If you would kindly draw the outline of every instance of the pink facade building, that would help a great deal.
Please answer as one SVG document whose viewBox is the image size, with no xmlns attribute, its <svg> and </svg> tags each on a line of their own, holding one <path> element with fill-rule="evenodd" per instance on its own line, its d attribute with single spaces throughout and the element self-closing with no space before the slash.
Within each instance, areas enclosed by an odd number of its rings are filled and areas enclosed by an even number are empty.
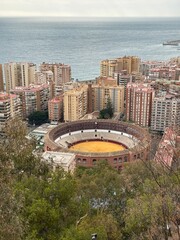
<svg viewBox="0 0 180 240">
<path fill-rule="evenodd" d="M 152 101 L 154 97 L 155 92 L 153 88 L 150 85 L 146 84 L 129 83 L 127 84 L 126 97 L 126 120 L 128 121 L 132 121 L 139 125 L 140 126 L 146 127 L 150 126 L 151 121 L 151 117 Z"/>
<path fill-rule="evenodd" d="M 57 96 L 52 99 L 48 101 L 48 108 L 49 120 L 53 123 L 57 123 L 62 119 L 63 107 L 63 96 L 61 95 L 62 96 Z"/>
</svg>

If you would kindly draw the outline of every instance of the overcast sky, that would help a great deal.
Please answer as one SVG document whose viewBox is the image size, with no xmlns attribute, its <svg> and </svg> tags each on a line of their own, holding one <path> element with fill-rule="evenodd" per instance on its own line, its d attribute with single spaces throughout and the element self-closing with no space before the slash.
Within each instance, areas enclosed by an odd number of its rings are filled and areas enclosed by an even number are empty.
<svg viewBox="0 0 180 240">
<path fill-rule="evenodd" d="M 43 16 L 82 17 L 161 17 L 165 16 L 176 17 L 180 17 L 180 0 L 0 0 L 0 16 Z"/>
</svg>

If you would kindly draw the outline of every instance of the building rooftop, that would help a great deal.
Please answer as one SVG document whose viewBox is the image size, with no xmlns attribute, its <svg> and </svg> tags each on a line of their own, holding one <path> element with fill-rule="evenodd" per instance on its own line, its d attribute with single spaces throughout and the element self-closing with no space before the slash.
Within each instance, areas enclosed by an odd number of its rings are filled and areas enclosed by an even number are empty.
<svg viewBox="0 0 180 240">
<path fill-rule="evenodd" d="M 56 166 L 60 166 L 61 167 L 66 171 L 73 171 L 75 167 L 75 154 L 71 153 L 55 152 L 51 151 L 47 151 L 42 154 L 43 161 L 44 160 L 56 167 Z M 71 169 L 70 167 L 71 165 Z"/>
<path fill-rule="evenodd" d="M 36 85 L 32 84 L 34 85 L 29 85 L 29 87 L 24 87 L 22 86 L 18 87 L 14 87 L 16 88 L 11 90 L 14 92 L 18 92 L 21 91 L 28 92 L 32 92 L 41 90 L 45 88 L 47 88 L 50 86 L 47 84 Z"/>
</svg>

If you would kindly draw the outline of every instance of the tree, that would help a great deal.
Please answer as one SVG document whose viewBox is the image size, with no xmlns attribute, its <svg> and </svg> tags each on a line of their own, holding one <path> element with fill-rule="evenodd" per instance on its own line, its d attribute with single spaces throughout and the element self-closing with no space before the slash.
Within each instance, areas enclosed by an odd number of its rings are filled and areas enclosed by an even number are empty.
<svg viewBox="0 0 180 240">
<path fill-rule="evenodd" d="M 114 113 L 110 97 L 107 99 L 107 101 L 106 108 L 105 108 L 100 111 L 99 118 L 104 119 L 112 118 Z"/>
<path fill-rule="evenodd" d="M 179 178 L 180 173 L 179 170 L 171 172 L 171 170 L 164 167 L 152 161 L 140 161 L 137 166 L 135 162 L 135 164 L 130 164 L 121 172 L 127 176 L 127 180 L 125 182 L 131 194 L 127 197 L 126 210 L 124 213 L 124 219 L 125 227 L 123 231 L 123 235 L 130 239 L 163 239 L 168 240 L 170 234 L 176 239 L 180 238 L 178 222 L 180 218 L 179 214 L 180 204 L 179 193 L 180 195 L 179 183 L 180 185 Z M 135 167 L 138 166 L 138 169 Z"/>
<path fill-rule="evenodd" d="M 22 201 L 19 201 L 15 198 L 14 193 L 14 186 L 15 178 L 13 174 L 12 173 L 13 165 L 11 160 L 9 157 L 3 142 L 0 142 L 0 239 L 4 240 L 6 239 L 13 240 L 15 239 L 20 240 L 23 234 L 25 228 L 22 224 L 20 213 L 23 204 Z"/>
<path fill-rule="evenodd" d="M 111 214 L 106 214 L 101 214 L 89 216 L 88 216 L 82 220 L 80 224 L 76 227 L 72 226 L 70 229 L 66 229 L 61 239 L 62 240 L 72 240 L 70 239 L 78 240 L 91 239 L 91 235 L 94 233 L 97 233 L 98 240 L 120 240 L 121 238 L 121 234 L 119 230 L 118 225 L 116 221 Z"/>
<path fill-rule="evenodd" d="M 48 112 L 46 111 L 44 112 L 40 111 L 36 111 L 32 113 L 28 116 L 29 123 L 33 125 L 33 124 L 38 125 L 40 125 L 44 123 L 48 122 Z"/>
<path fill-rule="evenodd" d="M 52 172 L 44 179 L 40 179 L 34 176 L 29 177 L 18 183 L 16 188 L 17 194 L 21 195 L 22 194 L 24 198 L 24 210 L 22 213 L 23 218 L 28 222 L 28 227 L 24 239 L 48 239 L 59 239 L 63 231 L 67 228 L 67 229 L 73 224 L 75 225 L 76 221 L 80 218 L 81 214 L 83 214 L 83 208 L 77 197 L 76 199 L 76 183 L 70 175 L 66 173 L 62 170 L 57 170 L 56 172 Z"/>
</svg>

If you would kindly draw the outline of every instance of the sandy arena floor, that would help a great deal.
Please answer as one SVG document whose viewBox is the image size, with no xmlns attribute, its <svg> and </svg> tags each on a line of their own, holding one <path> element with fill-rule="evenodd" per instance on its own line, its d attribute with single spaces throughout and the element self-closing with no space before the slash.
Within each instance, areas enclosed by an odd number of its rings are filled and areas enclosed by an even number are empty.
<svg viewBox="0 0 180 240">
<path fill-rule="evenodd" d="M 71 149 L 69 150 L 74 150 L 84 152 L 108 152 L 121 151 L 125 149 L 125 147 L 119 144 L 117 144 L 112 142 L 96 141 L 90 141 L 88 142 L 84 142 L 78 143 L 69 148 Z"/>
</svg>

